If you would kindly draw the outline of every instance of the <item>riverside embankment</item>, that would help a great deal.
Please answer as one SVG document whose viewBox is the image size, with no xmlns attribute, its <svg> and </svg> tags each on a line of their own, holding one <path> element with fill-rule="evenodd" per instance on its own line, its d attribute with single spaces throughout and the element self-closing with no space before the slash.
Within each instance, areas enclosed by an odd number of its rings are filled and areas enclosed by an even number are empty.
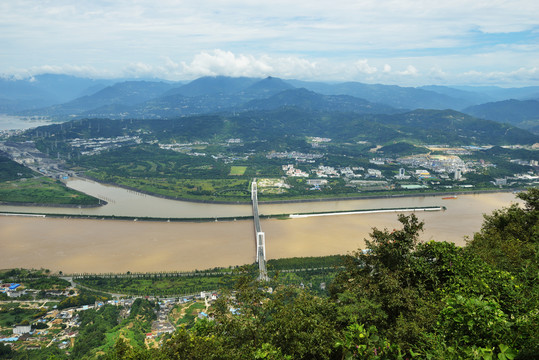
<svg viewBox="0 0 539 360">
<path fill-rule="evenodd" d="M 72 273 L 76 272 L 181 271 L 253 263 L 255 255 L 251 221 L 205 222 L 172 222 L 112 221 L 30 217 L 0 216 L 0 242 L 2 249 L 4 267 L 46 268 Z M 516 198 L 511 193 L 494 193 L 492 194 L 460 195 L 454 201 L 432 196 L 426 197 L 331 201 L 283 204 L 261 204 L 259 210 L 262 215 L 346 211 L 391 208 L 445 206 L 447 211 L 421 212 L 416 214 L 425 224 L 425 232 L 421 235 L 422 241 L 430 239 L 452 241 L 461 245 L 465 244 L 464 236 L 469 236 L 480 229 L 484 214 L 510 204 Z M 266 234 L 266 248 L 268 259 L 299 256 L 316 256 L 345 253 L 364 247 L 363 239 L 368 237 L 373 227 L 393 229 L 399 226 L 395 213 L 375 213 L 302 218 L 285 220 L 261 219 L 262 227 Z M 200 204 L 159 199 L 97 184 L 83 182 L 80 187 L 92 187 L 94 192 L 110 203 L 98 209 L 70 209 L 76 214 L 97 212 L 96 216 L 127 214 L 138 217 L 150 214 L 156 217 L 199 218 L 252 216 L 251 205 L 232 205 Z M 1 206 L 0 211 L 18 211 L 12 207 Z M 57 208 L 50 208 L 51 213 L 59 212 Z M 29 212 L 25 206 L 23 212 Z"/>
</svg>

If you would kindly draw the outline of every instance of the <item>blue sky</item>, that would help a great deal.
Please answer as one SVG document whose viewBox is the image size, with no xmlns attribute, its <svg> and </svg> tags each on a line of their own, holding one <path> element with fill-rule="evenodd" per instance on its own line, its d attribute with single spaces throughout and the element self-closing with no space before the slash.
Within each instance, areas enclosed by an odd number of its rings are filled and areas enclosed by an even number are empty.
<svg viewBox="0 0 539 360">
<path fill-rule="evenodd" d="M 92 0 L 11 0 L 0 2 L 0 74 L 5 77 L 25 77 L 42 73 L 65 73 L 79 76 L 102 77 L 154 77 L 172 80 L 186 80 L 208 75 L 251 76 L 262 77 L 268 75 L 306 80 L 345 81 L 407 85 L 450 84 L 520 86 L 539 85 L 539 0 L 454 0 L 439 4 L 431 0 L 403 0 L 265 1 L 217 0 L 213 1 L 131 0 L 116 1 Z"/>
</svg>

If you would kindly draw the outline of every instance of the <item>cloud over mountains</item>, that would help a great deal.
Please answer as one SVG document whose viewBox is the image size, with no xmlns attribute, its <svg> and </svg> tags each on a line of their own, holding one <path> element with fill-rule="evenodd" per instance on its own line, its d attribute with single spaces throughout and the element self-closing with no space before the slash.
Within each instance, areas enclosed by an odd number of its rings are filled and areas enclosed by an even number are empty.
<svg viewBox="0 0 539 360">
<path fill-rule="evenodd" d="M 99 77 L 122 76 L 170 78 L 176 80 L 208 75 L 251 76 L 271 75 L 312 80 L 348 80 L 405 84 L 444 83 L 495 83 L 515 85 L 534 85 L 539 81 L 536 70 L 539 66 L 538 22 L 539 2 L 531 0 L 502 0 L 494 2 L 471 2 L 462 0 L 440 3 L 424 0 L 340 0 L 331 4 L 321 1 L 275 1 L 264 3 L 237 0 L 209 1 L 161 1 L 157 4 L 149 0 L 76 2 L 72 0 L 44 3 L 26 0 L 1 2 L 0 7 L 0 46 L 6 50 L 0 58 L 0 74 L 35 74 L 41 72 L 66 73 Z"/>
</svg>

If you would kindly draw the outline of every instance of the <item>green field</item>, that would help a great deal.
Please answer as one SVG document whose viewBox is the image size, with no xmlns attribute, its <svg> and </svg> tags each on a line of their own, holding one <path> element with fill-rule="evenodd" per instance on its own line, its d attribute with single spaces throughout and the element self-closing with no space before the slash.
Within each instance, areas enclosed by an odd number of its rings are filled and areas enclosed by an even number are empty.
<svg viewBox="0 0 539 360">
<path fill-rule="evenodd" d="M 94 205 L 99 204 L 99 200 L 93 197 L 71 189 L 67 187 L 59 181 L 56 181 L 47 177 L 38 177 L 40 178 L 24 179 L 13 181 L 8 181 L 0 183 L 0 202 L 30 203 L 51 204 L 86 205 Z"/>
<path fill-rule="evenodd" d="M 98 276 L 75 280 L 83 285 L 100 291 L 119 292 L 124 294 L 137 295 L 144 295 L 167 296 L 179 295 L 197 293 L 201 291 L 216 290 L 220 288 L 231 288 L 237 277 L 226 273 L 221 274 L 211 273 L 202 273 L 198 275 L 167 277 L 157 277 L 149 274 L 142 277 L 110 278 L 106 278 Z"/>
<path fill-rule="evenodd" d="M 20 323 L 24 321 L 32 322 L 34 320 L 35 316 L 42 313 L 41 309 L 22 307 L 17 303 L 6 303 L 1 305 L 0 306 L 0 327 L 10 327 Z"/>
<path fill-rule="evenodd" d="M 176 314 L 181 313 L 184 309 L 184 316 L 176 316 L 170 318 L 176 326 L 184 326 L 188 328 L 193 326 L 200 311 L 204 310 L 205 308 L 204 302 L 196 301 L 190 304 L 180 305 L 175 309 Z"/>
<path fill-rule="evenodd" d="M 160 195 L 176 199 L 190 199 L 216 201 L 249 201 L 250 197 L 249 188 L 249 180 L 245 179 L 190 179 L 144 178 L 137 178 L 114 176 L 108 175 L 103 172 L 93 171 L 89 171 L 87 175 L 97 180 L 115 184 L 136 189 L 143 192 Z"/>
<path fill-rule="evenodd" d="M 245 175 L 244 174 L 247 169 L 247 166 L 231 166 L 230 173 L 230 175 L 239 176 Z"/>
</svg>

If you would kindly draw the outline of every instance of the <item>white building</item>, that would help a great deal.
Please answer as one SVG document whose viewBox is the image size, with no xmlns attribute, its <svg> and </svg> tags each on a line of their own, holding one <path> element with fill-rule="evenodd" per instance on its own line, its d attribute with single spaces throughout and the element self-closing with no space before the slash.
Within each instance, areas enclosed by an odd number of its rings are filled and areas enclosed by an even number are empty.
<svg viewBox="0 0 539 360">
<path fill-rule="evenodd" d="M 372 169 L 368 169 L 367 172 L 368 177 L 374 177 L 381 178 L 382 176 L 382 174 L 380 170 Z"/>
<path fill-rule="evenodd" d="M 401 180 L 405 179 L 409 179 L 410 177 L 411 176 L 406 176 L 405 174 L 405 170 L 404 168 L 400 168 L 399 170 L 399 174 L 395 176 L 395 178 Z"/>
<path fill-rule="evenodd" d="M 13 334 L 22 334 L 29 333 L 31 330 L 31 325 L 18 325 L 13 328 Z"/>
</svg>

